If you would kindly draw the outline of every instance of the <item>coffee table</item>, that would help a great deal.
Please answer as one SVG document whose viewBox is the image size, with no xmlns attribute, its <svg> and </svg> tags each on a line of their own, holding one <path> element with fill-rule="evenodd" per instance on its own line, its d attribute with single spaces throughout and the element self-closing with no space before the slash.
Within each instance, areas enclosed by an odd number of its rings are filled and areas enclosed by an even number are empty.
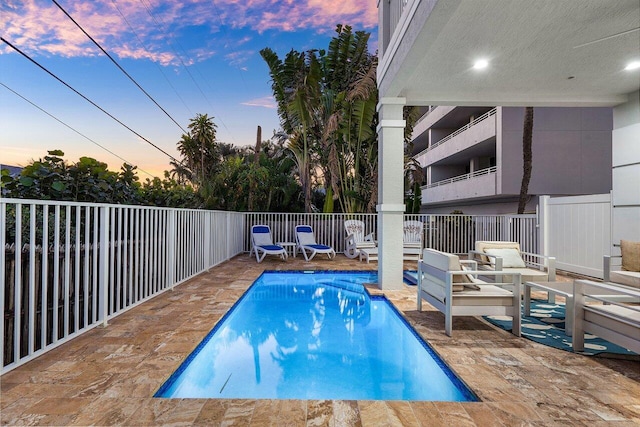
<svg viewBox="0 0 640 427">
<path fill-rule="evenodd" d="M 524 316 L 530 316 L 531 290 L 534 289 L 541 291 L 546 291 L 548 295 L 548 300 L 551 304 L 555 302 L 555 295 L 559 295 L 565 297 L 565 333 L 568 337 L 572 335 L 572 327 L 574 318 L 573 311 L 573 282 L 561 282 L 555 281 L 553 282 L 525 282 L 523 291 L 524 293 Z M 585 285 L 585 293 L 600 293 L 601 289 L 596 288 Z"/>
<path fill-rule="evenodd" d="M 364 248 L 359 250 L 359 258 L 361 262 L 364 258 L 368 264 L 371 261 L 377 261 L 378 259 L 378 249 L 379 248 L 375 247 L 373 248 Z"/>
<path fill-rule="evenodd" d="M 295 258 L 296 256 L 296 243 L 294 242 L 277 242 L 276 245 L 282 246 L 287 252 L 291 251 L 292 253 L 292 257 Z"/>
</svg>

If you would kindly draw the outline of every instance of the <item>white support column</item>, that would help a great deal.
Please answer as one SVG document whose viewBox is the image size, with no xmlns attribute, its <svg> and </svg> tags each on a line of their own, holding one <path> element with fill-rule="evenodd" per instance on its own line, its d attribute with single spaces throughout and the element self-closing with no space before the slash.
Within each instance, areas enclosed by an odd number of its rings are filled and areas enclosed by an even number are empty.
<svg viewBox="0 0 640 427">
<path fill-rule="evenodd" d="M 378 107 L 379 118 L 378 133 L 378 237 L 379 254 L 378 269 L 379 285 L 382 290 L 401 289 L 403 282 L 403 255 L 404 181 L 404 135 L 405 121 L 403 117 L 403 108 L 406 103 L 405 98 L 381 98 Z"/>
</svg>

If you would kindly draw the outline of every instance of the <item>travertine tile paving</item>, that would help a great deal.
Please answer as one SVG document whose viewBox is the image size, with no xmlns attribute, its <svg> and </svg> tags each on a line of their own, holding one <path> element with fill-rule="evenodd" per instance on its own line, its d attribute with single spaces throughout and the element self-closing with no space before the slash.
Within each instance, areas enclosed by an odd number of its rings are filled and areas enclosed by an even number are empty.
<svg viewBox="0 0 640 427">
<path fill-rule="evenodd" d="M 257 265 L 255 259 L 242 255 L 127 312 L 112 321 L 107 328 L 100 327 L 0 377 L 0 420 L 3 425 L 91 425 L 314 426 L 457 426 L 569 425 L 590 427 L 640 425 L 640 362 L 587 357 L 542 346 L 494 327 L 478 318 L 455 318 L 453 337 L 445 336 L 443 315 L 427 308 L 422 312 L 416 312 L 415 287 L 385 293 L 422 335 L 483 401 L 473 403 L 381 401 L 324 401 L 213 399 L 154 399 L 152 395 L 264 269 L 376 269 L 376 263 L 367 265 L 340 255 L 331 262 L 319 256 L 308 264 L 299 258 L 284 262 L 270 258 Z"/>
</svg>

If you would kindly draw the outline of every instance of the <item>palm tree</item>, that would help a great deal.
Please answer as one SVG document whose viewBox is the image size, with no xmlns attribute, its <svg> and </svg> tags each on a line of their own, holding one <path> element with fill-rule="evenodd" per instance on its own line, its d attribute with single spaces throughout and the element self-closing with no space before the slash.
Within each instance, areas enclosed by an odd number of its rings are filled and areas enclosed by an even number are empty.
<svg viewBox="0 0 640 427">
<path fill-rule="evenodd" d="M 277 103 L 282 129 L 289 136 L 290 146 L 297 160 L 299 176 L 303 190 L 306 212 L 311 212 L 311 158 L 312 146 L 318 142 L 314 137 L 315 117 L 320 96 L 320 67 L 316 51 L 298 52 L 291 50 L 282 62 L 270 48 L 265 48 L 259 52 L 269 67 L 273 93 Z"/>
<path fill-rule="evenodd" d="M 215 167 L 219 162 L 216 147 L 216 129 L 217 127 L 213 121 L 213 117 L 209 118 L 207 114 L 197 114 L 195 118 L 191 120 L 188 126 L 190 130 L 190 139 L 194 142 L 195 153 L 198 157 L 199 165 L 196 169 L 197 180 L 200 185 L 205 182 L 205 177 L 208 172 L 213 172 L 211 169 Z M 193 165 L 196 159 L 192 157 L 190 160 Z"/>
<path fill-rule="evenodd" d="M 528 200 L 528 188 L 532 171 L 532 138 L 534 119 L 534 107 L 526 107 L 523 126 L 523 174 L 519 198 L 518 209 L 517 214 L 523 214 Z"/>
</svg>

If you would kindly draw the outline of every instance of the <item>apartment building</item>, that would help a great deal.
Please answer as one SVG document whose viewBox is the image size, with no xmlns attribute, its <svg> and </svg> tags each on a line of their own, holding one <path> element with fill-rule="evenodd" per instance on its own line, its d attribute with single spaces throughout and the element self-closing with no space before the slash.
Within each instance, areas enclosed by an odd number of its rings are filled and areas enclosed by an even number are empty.
<svg viewBox="0 0 640 427">
<path fill-rule="evenodd" d="M 522 143 L 524 107 L 467 107 L 439 106 L 423 108 L 425 112 L 416 124 L 413 134 L 413 154 L 424 170 L 424 185 L 422 189 L 422 213 L 449 213 L 457 210 L 469 214 L 503 214 L 516 212 L 523 172 Z M 613 118 L 612 109 L 607 107 L 593 108 L 535 107 L 534 112 L 534 124 L 532 148 L 533 154 L 532 176 L 529 185 L 527 211 L 535 212 L 539 195 L 576 195 L 609 193 L 612 187 L 612 140 Z"/>
<path fill-rule="evenodd" d="M 601 163 L 611 162 L 611 242 L 640 239 L 640 151 L 639 147 L 640 121 L 640 40 L 638 36 L 639 0 L 591 0 L 573 1 L 539 0 L 526 2 L 497 0 L 378 0 L 379 15 L 377 80 L 379 93 L 378 149 L 379 153 L 378 239 L 380 248 L 379 281 L 384 289 L 399 285 L 402 275 L 403 154 L 401 149 L 404 139 L 403 106 L 488 106 L 484 113 L 468 115 L 477 118 L 497 105 L 505 107 L 576 108 L 613 107 L 610 152 Z M 519 144 L 508 144 L 508 138 L 520 140 L 521 122 L 510 123 L 509 110 L 496 108 L 495 156 L 490 156 L 488 163 L 477 164 L 478 170 L 490 169 L 491 157 L 495 159 L 495 197 L 511 194 L 513 188 L 519 188 L 519 178 L 507 181 L 509 170 L 520 170 L 518 155 L 509 152 Z M 581 160 L 584 153 L 565 148 L 563 153 L 553 155 L 545 168 L 535 165 L 531 193 L 540 194 L 538 187 L 547 181 L 553 182 L 559 194 L 579 194 L 571 180 L 554 179 L 559 170 L 581 166 L 580 176 L 595 187 L 601 185 L 600 178 L 590 170 L 590 162 Z M 538 111 L 533 135 L 542 136 L 543 110 Z M 549 155 L 541 147 L 543 142 L 534 140 L 534 156 Z M 434 156 L 447 149 L 447 140 L 426 156 Z M 561 118 L 551 119 L 559 133 L 566 127 Z M 437 182 L 440 171 L 433 167 L 430 184 Z M 612 245 L 605 253 L 618 254 L 620 249 Z M 427 203 L 435 191 L 422 196 Z M 600 193 L 607 190 L 595 188 L 589 192 Z M 452 165 L 458 157 L 449 157 Z M 434 166 L 446 166 L 434 160 Z M 448 178 L 458 177 L 452 171 Z M 463 156 L 469 150 L 459 150 Z"/>
</svg>

